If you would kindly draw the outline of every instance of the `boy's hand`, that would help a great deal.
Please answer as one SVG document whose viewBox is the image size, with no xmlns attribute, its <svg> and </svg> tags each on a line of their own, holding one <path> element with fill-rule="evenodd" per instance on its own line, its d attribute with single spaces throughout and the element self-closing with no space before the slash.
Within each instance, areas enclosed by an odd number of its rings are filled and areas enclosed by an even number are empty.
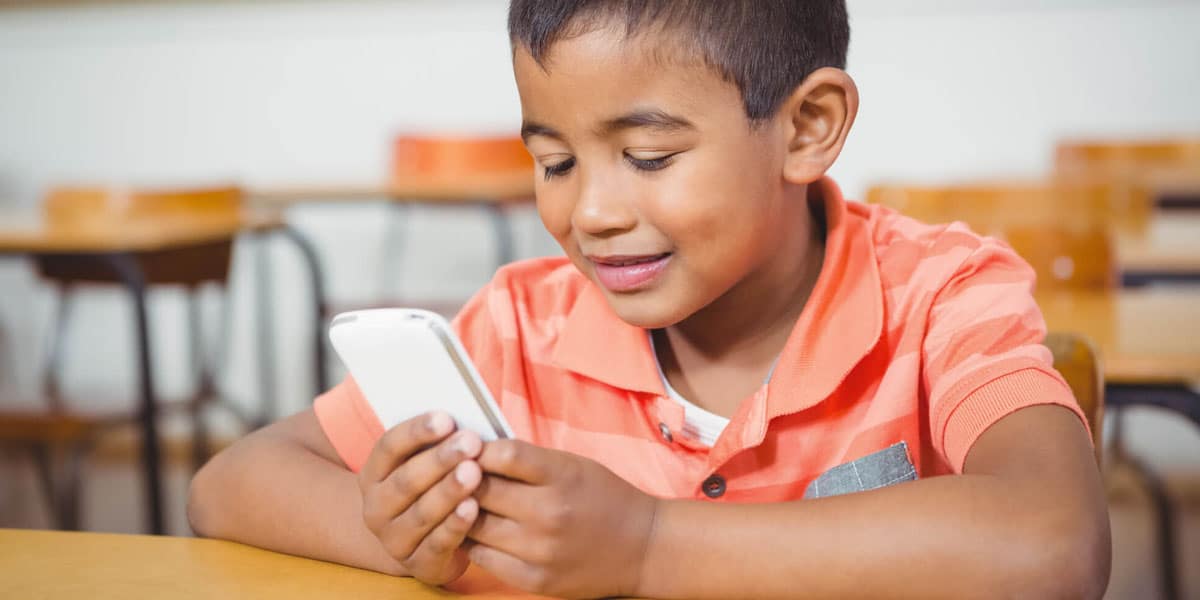
<svg viewBox="0 0 1200 600">
<path fill-rule="evenodd" d="M 406 574 L 433 585 L 440 585 L 457 579 L 466 569 L 469 563 L 463 544 L 466 535 L 479 513 L 478 503 L 471 495 L 481 483 L 482 471 L 474 460 L 482 451 L 482 442 L 475 433 L 463 430 L 451 436 L 455 428 L 453 420 L 446 413 L 431 413 L 405 421 L 386 432 L 374 447 L 358 477 L 363 503 L 364 522 L 380 541 L 387 552 L 398 561 Z"/>
<path fill-rule="evenodd" d="M 541 448 L 516 440 L 488 442 L 478 462 L 488 474 L 476 495 L 483 511 L 469 535 L 476 543 L 469 551 L 471 560 L 510 584 L 533 592 L 557 596 L 586 597 L 635 594 L 639 586 L 644 555 L 651 536 L 659 501 L 638 490 L 600 464 L 574 454 Z"/>
</svg>

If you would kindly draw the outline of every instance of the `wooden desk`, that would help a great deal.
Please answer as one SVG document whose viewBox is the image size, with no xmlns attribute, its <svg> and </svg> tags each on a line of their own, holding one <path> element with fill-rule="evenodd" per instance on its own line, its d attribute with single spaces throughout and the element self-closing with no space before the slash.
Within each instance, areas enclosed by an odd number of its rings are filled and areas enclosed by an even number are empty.
<svg viewBox="0 0 1200 600">
<path fill-rule="evenodd" d="M 1177 279 L 1200 280 L 1200 211 L 1165 211 L 1154 214 L 1144 230 L 1136 233 L 1122 232 L 1117 237 L 1118 264 L 1128 279 Z"/>
<path fill-rule="evenodd" d="M 27 212 L 0 213 L 0 253 L 45 254 L 58 253 L 105 252 L 153 252 L 229 239 L 243 231 L 267 231 L 283 227 L 284 221 L 277 211 L 256 210 L 246 212 L 235 217 L 221 216 L 146 219 L 133 222 L 89 224 L 83 223 L 57 224 L 46 222 L 39 213 Z"/>
<path fill-rule="evenodd" d="M 1068 292 L 1038 295 L 1037 299 L 1050 330 L 1078 332 L 1086 335 L 1098 346 L 1103 364 L 1106 383 L 1143 385 L 1200 383 L 1200 289 L 1185 287 L 1153 287 L 1136 289 L 1121 289 L 1110 292 L 1086 293 Z"/>
<path fill-rule="evenodd" d="M 453 598 L 460 594 L 430 587 L 407 578 L 399 578 L 329 563 L 275 553 L 225 541 L 188 538 L 0 529 L 0 598 L 124 600 L 129 599 L 210 599 L 243 598 L 293 600 L 316 598 L 378 599 L 383 600 Z M 511 598 L 537 598 L 508 590 L 484 572 L 474 569 L 452 587 L 456 590 L 494 599 Z"/>
<path fill-rule="evenodd" d="M 255 233 L 282 232 L 297 245 L 310 272 L 313 298 L 313 333 L 314 363 L 323 366 L 325 349 L 321 316 L 325 311 L 319 265 L 310 243 L 294 230 L 287 227 L 277 211 L 248 211 L 235 215 L 219 215 L 147 218 L 123 221 L 47 222 L 38 213 L 0 213 L 0 254 L 30 255 L 112 272 L 117 281 L 128 290 L 133 301 L 138 375 L 138 414 L 143 445 L 142 458 L 149 516 L 148 530 L 154 533 L 164 533 L 163 497 L 157 417 L 158 406 L 151 363 L 146 297 L 147 286 L 146 265 L 157 258 L 160 263 L 171 260 L 171 252 L 200 248 L 208 244 L 230 240 L 243 231 Z M 328 387 L 323 368 L 315 368 L 313 373 L 318 393 Z M 260 296 L 260 315 L 266 311 Z"/>
</svg>

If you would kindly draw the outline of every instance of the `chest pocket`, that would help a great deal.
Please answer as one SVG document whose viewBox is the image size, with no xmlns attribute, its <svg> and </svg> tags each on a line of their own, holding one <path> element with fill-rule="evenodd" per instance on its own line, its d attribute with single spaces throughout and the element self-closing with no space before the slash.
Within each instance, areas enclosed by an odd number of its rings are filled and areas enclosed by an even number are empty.
<svg viewBox="0 0 1200 600">
<path fill-rule="evenodd" d="M 814 499 L 870 490 L 917 479 L 917 473 L 908 456 L 907 442 L 900 442 L 889 447 L 845 464 L 839 465 L 827 471 L 809 484 L 804 493 L 803 499 Z"/>
</svg>

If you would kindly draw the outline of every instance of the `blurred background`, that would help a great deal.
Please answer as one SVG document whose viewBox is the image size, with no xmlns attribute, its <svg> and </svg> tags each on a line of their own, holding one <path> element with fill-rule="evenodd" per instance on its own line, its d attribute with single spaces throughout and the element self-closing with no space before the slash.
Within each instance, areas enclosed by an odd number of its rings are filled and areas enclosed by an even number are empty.
<svg viewBox="0 0 1200 600">
<path fill-rule="evenodd" d="M 189 535 L 181 502 L 193 461 L 193 424 L 201 414 L 210 452 L 263 422 L 307 407 L 316 392 L 316 312 L 403 302 L 453 312 L 503 260 L 558 253 L 529 204 L 526 159 L 508 143 L 521 119 L 504 25 L 507 3 L 499 0 L 0 2 L 0 500 L 0 527 L 59 527 L 135 532 L 153 528 L 144 483 L 145 384 L 131 284 L 119 260 L 131 259 L 145 279 L 147 355 L 162 455 L 162 532 Z M 853 34 L 848 69 L 861 88 L 862 110 L 833 175 L 850 197 L 889 203 L 932 220 L 963 219 L 992 234 L 1032 228 L 1034 219 L 1068 229 L 1032 239 L 1042 249 L 1099 227 L 1105 238 L 1076 255 L 1051 254 L 1042 292 L 1099 349 L 1110 389 L 1108 434 L 1119 427 L 1119 456 L 1106 462 L 1115 531 L 1113 598 L 1200 597 L 1200 397 L 1200 329 L 1200 35 L 1200 2 L 1165 0 L 849 0 Z M 1101 281 L 1082 282 L 1087 301 L 1073 291 L 1089 257 L 1101 257 Z M 971 212 L 963 194 L 1000 201 L 1002 208 Z M 325 357 L 325 384 L 339 377 L 335 358 Z M 1043 215 L 1048 197 L 1071 210 Z M 1164 535 L 1176 568 L 1164 570 Z M 138 206 L 181 206 L 168 215 Z"/>
</svg>

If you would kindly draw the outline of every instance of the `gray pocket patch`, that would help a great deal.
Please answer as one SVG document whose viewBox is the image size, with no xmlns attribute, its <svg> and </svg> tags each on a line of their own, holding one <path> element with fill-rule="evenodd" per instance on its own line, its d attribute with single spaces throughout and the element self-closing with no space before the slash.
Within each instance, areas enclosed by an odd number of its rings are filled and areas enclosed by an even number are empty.
<svg viewBox="0 0 1200 600">
<path fill-rule="evenodd" d="M 803 498 L 814 499 L 870 490 L 917 479 L 917 474 L 908 456 L 907 443 L 902 441 L 887 448 L 850 462 L 832 468 L 810 483 L 805 492 Z"/>
</svg>

